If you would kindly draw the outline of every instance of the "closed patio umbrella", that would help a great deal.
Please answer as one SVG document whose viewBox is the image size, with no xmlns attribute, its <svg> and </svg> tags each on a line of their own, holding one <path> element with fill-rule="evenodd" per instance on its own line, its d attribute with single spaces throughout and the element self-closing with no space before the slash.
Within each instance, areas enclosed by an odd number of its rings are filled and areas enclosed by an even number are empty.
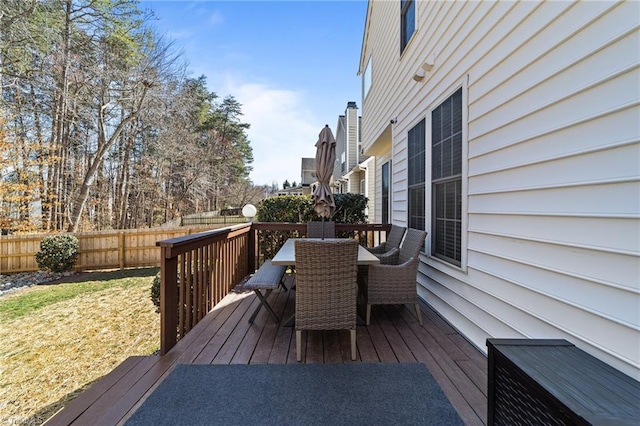
<svg viewBox="0 0 640 426">
<path fill-rule="evenodd" d="M 335 150 L 336 142 L 331 130 L 327 124 L 321 131 L 316 146 L 317 150 L 316 155 L 316 176 L 318 181 L 318 185 L 313 192 L 312 199 L 317 214 L 323 218 L 323 223 L 325 218 L 329 218 L 333 215 L 336 206 L 330 185 L 330 181 L 333 171 L 336 154 Z"/>
</svg>

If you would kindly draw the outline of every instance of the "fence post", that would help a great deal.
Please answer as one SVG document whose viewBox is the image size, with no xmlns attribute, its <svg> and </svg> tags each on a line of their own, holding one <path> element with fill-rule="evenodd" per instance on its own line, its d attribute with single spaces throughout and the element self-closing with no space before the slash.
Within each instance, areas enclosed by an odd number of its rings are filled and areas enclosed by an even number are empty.
<svg viewBox="0 0 640 426">
<path fill-rule="evenodd" d="M 160 354 L 164 355 L 177 343 L 177 314 L 178 310 L 177 289 L 177 285 L 178 257 L 169 257 L 169 247 L 161 247 L 161 276 L 160 299 L 161 321 L 161 343 Z"/>
</svg>

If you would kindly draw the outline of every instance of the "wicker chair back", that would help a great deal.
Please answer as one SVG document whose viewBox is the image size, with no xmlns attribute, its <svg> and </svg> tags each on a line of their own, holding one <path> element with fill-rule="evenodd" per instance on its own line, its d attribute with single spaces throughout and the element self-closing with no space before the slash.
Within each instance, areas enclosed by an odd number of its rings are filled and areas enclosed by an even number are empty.
<svg viewBox="0 0 640 426">
<path fill-rule="evenodd" d="M 405 236 L 399 251 L 398 263 L 401 264 L 412 258 L 417 258 L 424 244 L 426 238 L 427 232 L 418 229 L 408 228 L 406 231 Z"/>
<path fill-rule="evenodd" d="M 354 240 L 312 241 L 301 239 L 295 241 L 296 274 L 295 313 L 295 330 L 320 330 L 355 329 L 356 325 L 357 265 L 358 242 Z"/>
<path fill-rule="evenodd" d="M 316 221 L 312 222 L 307 222 L 307 238 L 335 238 L 335 222 L 331 221 Z"/>
<path fill-rule="evenodd" d="M 302 361 L 302 330 L 335 330 L 348 329 L 350 334 L 352 360 L 356 360 L 357 272 L 358 243 L 355 239 L 335 240 L 317 240 L 301 239 L 295 241 L 296 277 L 295 318 L 296 340 L 296 353 L 297 361 Z"/>
<path fill-rule="evenodd" d="M 392 225 L 386 241 L 385 246 L 386 252 L 394 248 L 399 248 L 406 230 L 406 228 L 401 226 L 396 225 Z"/>
</svg>

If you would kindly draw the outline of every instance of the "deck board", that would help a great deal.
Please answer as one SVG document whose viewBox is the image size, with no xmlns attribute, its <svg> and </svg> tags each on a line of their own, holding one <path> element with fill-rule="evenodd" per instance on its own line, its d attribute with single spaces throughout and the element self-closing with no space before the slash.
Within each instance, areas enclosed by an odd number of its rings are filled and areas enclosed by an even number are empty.
<svg viewBox="0 0 640 426">
<path fill-rule="evenodd" d="M 381 329 L 385 336 L 394 354 L 399 362 L 416 362 L 416 358 L 408 347 L 406 342 L 399 333 L 398 328 L 406 327 L 405 321 L 397 321 L 393 322 L 387 314 L 387 311 L 384 306 L 378 308 L 378 312 L 376 316 Z"/>
<path fill-rule="evenodd" d="M 296 363 L 295 328 L 285 326 L 284 321 L 276 322 L 263 307 L 252 325 L 247 322 L 259 302 L 253 292 L 234 291 L 228 295 L 165 356 L 131 357 L 76 398 L 47 422 L 47 425 L 87 424 L 116 425 L 127 419 L 178 363 L 219 363 L 230 364 L 266 363 L 273 364 Z M 413 306 L 373 306 L 370 326 L 357 326 L 357 362 L 420 362 L 426 365 L 466 424 L 471 425 L 486 425 L 487 396 L 487 358 L 444 320 L 427 303 L 421 303 L 424 325 L 418 325 Z M 349 331 L 303 331 L 302 336 L 303 363 L 350 363 L 351 359 Z M 267 299 L 278 316 L 286 320 L 293 312 L 295 292 L 278 289 Z M 287 287 L 291 287 L 293 276 L 286 275 Z"/>
<path fill-rule="evenodd" d="M 372 310 L 370 325 L 366 327 L 380 362 L 387 363 L 394 363 L 398 361 L 393 350 L 379 324 L 377 313 Z"/>
</svg>

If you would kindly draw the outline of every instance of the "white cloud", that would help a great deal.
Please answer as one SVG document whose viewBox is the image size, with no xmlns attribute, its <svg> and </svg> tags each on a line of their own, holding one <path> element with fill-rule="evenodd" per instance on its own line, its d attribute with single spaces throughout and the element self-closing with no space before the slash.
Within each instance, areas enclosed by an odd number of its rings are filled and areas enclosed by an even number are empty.
<svg viewBox="0 0 640 426">
<path fill-rule="evenodd" d="M 265 84 L 238 84 L 230 83 L 226 93 L 232 94 L 242 105 L 242 121 L 251 124 L 248 134 L 253 149 L 254 161 L 250 177 L 256 185 L 276 183 L 281 185 L 286 180 L 300 182 L 301 176 L 301 157 L 315 157 L 315 144 L 322 127 L 317 119 L 307 107 L 309 101 L 303 93 L 271 87 Z"/>
<path fill-rule="evenodd" d="M 219 26 L 224 23 L 224 19 L 222 14 L 218 11 L 215 11 L 209 15 L 209 22 L 211 25 L 215 27 Z"/>
</svg>

